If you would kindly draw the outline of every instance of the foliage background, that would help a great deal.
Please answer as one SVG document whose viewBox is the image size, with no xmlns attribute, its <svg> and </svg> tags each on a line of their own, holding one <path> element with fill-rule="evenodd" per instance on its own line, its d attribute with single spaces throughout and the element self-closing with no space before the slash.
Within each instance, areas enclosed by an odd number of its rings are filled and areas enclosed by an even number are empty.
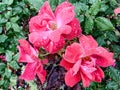
<svg viewBox="0 0 120 90">
<path fill-rule="evenodd" d="M 120 15 L 116 16 L 115 15 L 113 11 L 113 10 L 119 6 L 120 2 L 120 0 L 69 0 L 75 7 L 76 16 L 79 20 L 81 22 L 81 26 L 84 34 L 89 35 L 91 34 L 96 39 L 100 46 L 106 47 L 107 48 L 111 51 L 115 53 L 114 56 L 116 61 L 116 65 L 107 68 L 103 68 L 105 73 L 105 77 L 102 83 L 97 83 L 93 82 L 89 88 L 83 88 L 83 90 L 120 90 L 120 40 L 119 42 L 120 36 Z M 21 69 L 22 68 L 23 70 L 23 64 L 19 63 L 20 64 L 17 63 L 18 55 L 19 55 L 16 47 L 18 44 L 18 39 L 22 38 L 27 39 L 28 31 L 28 23 L 31 17 L 37 14 L 37 13 L 39 9 L 45 1 L 46 0 L 0 0 L 0 55 L 5 55 L 7 61 L 5 62 L 1 60 L 0 61 L 0 89 L 8 90 L 8 88 L 12 88 L 14 90 L 18 88 L 20 89 L 18 90 L 24 90 L 25 86 L 20 87 L 16 84 L 20 83 L 18 81 L 18 76 L 20 75 Z M 56 6 L 60 3 L 64 1 L 65 0 L 48 0 L 50 3 L 53 10 L 54 10 Z M 32 81 L 30 82 L 25 82 L 23 83 L 27 86 L 28 85 L 30 86 L 30 90 L 37 90 L 37 88 L 34 82 Z"/>
</svg>

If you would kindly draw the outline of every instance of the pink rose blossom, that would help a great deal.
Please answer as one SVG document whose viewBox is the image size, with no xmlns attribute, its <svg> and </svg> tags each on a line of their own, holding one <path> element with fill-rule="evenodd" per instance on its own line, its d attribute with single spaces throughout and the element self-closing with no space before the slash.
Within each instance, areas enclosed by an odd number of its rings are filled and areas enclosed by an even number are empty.
<svg viewBox="0 0 120 90">
<path fill-rule="evenodd" d="M 18 61 L 21 62 L 26 62 L 27 64 L 23 73 L 20 77 L 21 79 L 28 80 L 33 80 L 36 74 L 37 74 L 37 75 L 41 81 L 43 83 L 44 83 L 46 75 L 46 71 L 44 70 L 43 65 L 44 62 L 38 58 L 38 51 L 36 50 L 32 47 L 30 45 L 26 40 L 21 39 L 19 40 L 20 46 L 17 47 L 19 51 L 20 55 Z"/>
<path fill-rule="evenodd" d="M 101 82 L 104 77 L 104 73 L 100 67 L 107 67 L 111 65 L 114 65 L 113 53 L 107 51 L 105 48 L 98 46 L 97 42 L 94 40 L 92 36 L 88 36 L 82 35 L 79 39 L 80 44 L 78 43 L 74 43 L 66 48 L 65 55 L 64 53 L 63 58 L 61 62 L 60 61 L 60 65 L 64 67 L 67 71 L 67 73 L 65 75 L 65 82 L 68 86 L 72 87 L 76 84 L 82 80 L 83 84 L 84 87 L 88 87 L 92 81 L 99 82 Z"/>
<path fill-rule="evenodd" d="M 57 6 L 54 13 L 53 12 L 48 2 L 49 1 L 46 1 L 39 11 L 38 15 L 32 17 L 29 23 L 29 32 L 30 30 L 29 40 L 34 46 L 40 48 L 38 47 L 42 47 L 41 46 L 45 48 L 48 52 L 53 53 L 57 52 L 59 50 L 63 47 L 65 43 L 64 38 L 68 39 L 69 40 L 74 38 L 80 35 L 81 31 L 82 31 L 78 19 L 75 18 L 74 6 L 70 3 L 67 1 L 64 2 Z"/>
<path fill-rule="evenodd" d="M 119 14 L 120 14 L 120 7 L 119 7 L 115 9 L 114 12 L 116 15 Z"/>
</svg>

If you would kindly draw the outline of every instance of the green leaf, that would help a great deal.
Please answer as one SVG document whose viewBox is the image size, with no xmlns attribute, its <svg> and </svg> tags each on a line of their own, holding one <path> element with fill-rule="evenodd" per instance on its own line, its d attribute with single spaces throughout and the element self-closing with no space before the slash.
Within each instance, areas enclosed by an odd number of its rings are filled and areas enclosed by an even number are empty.
<svg viewBox="0 0 120 90">
<path fill-rule="evenodd" d="M 92 18 L 89 16 L 87 16 L 85 20 L 85 30 L 86 34 L 89 34 L 92 30 L 94 26 L 94 22 Z"/>
<path fill-rule="evenodd" d="M 12 26 L 11 22 L 7 22 L 6 25 L 6 30 L 9 30 L 11 27 Z"/>
<path fill-rule="evenodd" d="M 120 83 L 120 71 L 112 67 L 109 67 L 109 70 L 111 78 L 116 81 Z"/>
<path fill-rule="evenodd" d="M 13 2 L 13 0 L 3 0 L 3 3 L 9 5 L 11 5 Z"/>
<path fill-rule="evenodd" d="M 21 30 L 21 29 L 17 23 L 12 23 L 12 27 L 15 32 L 20 32 Z"/>
<path fill-rule="evenodd" d="M 18 16 L 10 18 L 10 21 L 14 23 L 18 21 L 19 17 Z"/>
<path fill-rule="evenodd" d="M 4 41 L 8 38 L 5 34 L 1 34 L 3 35 L 0 35 L 0 43 L 6 42 Z"/>
<path fill-rule="evenodd" d="M 110 20 L 106 19 L 108 18 L 101 17 L 97 17 L 95 21 L 96 25 L 98 29 L 103 31 L 108 30 L 114 30 L 115 29 L 113 25 Z"/>
<path fill-rule="evenodd" d="M 90 4 L 94 4 L 96 0 L 89 0 L 89 2 Z"/>
<path fill-rule="evenodd" d="M 11 76 L 11 71 L 10 70 L 6 68 L 5 71 L 4 75 L 8 78 L 12 77 Z"/>
<path fill-rule="evenodd" d="M 0 74 L 2 70 L 6 68 L 6 65 L 4 63 L 0 63 Z"/>
<path fill-rule="evenodd" d="M 102 46 L 106 45 L 106 42 L 104 36 L 101 36 L 97 38 L 98 45 Z"/>
<path fill-rule="evenodd" d="M 117 88 L 119 88 L 117 83 L 114 81 L 111 81 L 107 82 L 107 90 L 120 90 Z"/>
<path fill-rule="evenodd" d="M 0 63 L 0 75 L 3 75 L 5 71 L 6 65 L 4 63 Z"/>
<path fill-rule="evenodd" d="M 4 83 L 4 80 L 0 80 L 0 85 L 1 87 Z M 2 90 L 2 89 L 1 88 L 1 90 Z"/>
<path fill-rule="evenodd" d="M 37 86 L 34 81 L 29 81 L 28 84 L 30 85 L 30 89 L 33 90 L 37 90 Z"/>
<path fill-rule="evenodd" d="M 0 53 L 4 53 L 4 51 L 5 51 L 3 47 L 0 47 Z"/>
<path fill-rule="evenodd" d="M 101 0 L 96 0 L 96 1 L 91 7 L 89 11 L 90 14 L 94 16 L 98 14 L 97 13 L 101 10 L 100 9 L 101 2 L 100 4 Z"/>
<path fill-rule="evenodd" d="M 114 32 L 110 32 L 110 31 L 106 33 L 106 37 L 112 42 L 112 41 L 117 42 L 118 42 L 118 38 Z"/>
<path fill-rule="evenodd" d="M 11 86 L 15 86 L 17 81 L 17 76 L 16 75 L 12 75 L 10 78 L 10 84 Z M 34 89 L 33 88 L 33 90 L 34 90 Z"/>
<path fill-rule="evenodd" d="M 120 54 L 120 46 L 118 45 L 111 45 L 111 47 L 115 53 Z"/>
<path fill-rule="evenodd" d="M 2 33 L 2 27 L 0 27 L 0 33 Z"/>
<path fill-rule="evenodd" d="M 17 62 L 13 60 L 13 61 L 10 62 L 10 66 L 14 68 L 15 69 L 19 69 L 20 68 Z"/>
<path fill-rule="evenodd" d="M 12 52 L 8 50 L 6 52 L 6 59 L 8 62 L 12 60 Z"/>
<path fill-rule="evenodd" d="M 44 3 L 43 0 L 28 0 L 29 3 L 33 5 L 34 8 L 38 11 L 43 4 Z"/>
</svg>

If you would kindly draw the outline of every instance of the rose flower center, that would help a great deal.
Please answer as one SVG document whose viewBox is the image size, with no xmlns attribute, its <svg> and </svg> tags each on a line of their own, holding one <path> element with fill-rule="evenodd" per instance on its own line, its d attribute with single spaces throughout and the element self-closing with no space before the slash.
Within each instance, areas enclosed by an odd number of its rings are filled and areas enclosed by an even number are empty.
<svg viewBox="0 0 120 90">
<path fill-rule="evenodd" d="M 55 23 L 53 23 L 48 27 L 52 30 L 56 30 L 57 28 L 57 24 Z"/>
<path fill-rule="evenodd" d="M 91 58 L 88 56 L 84 57 L 82 59 L 83 62 L 87 61 L 91 61 Z"/>
</svg>

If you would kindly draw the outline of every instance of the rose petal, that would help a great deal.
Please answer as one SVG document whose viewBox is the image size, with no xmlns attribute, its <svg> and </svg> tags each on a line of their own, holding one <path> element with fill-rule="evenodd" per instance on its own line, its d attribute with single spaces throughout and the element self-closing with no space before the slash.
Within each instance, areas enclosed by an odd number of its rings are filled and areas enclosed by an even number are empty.
<svg viewBox="0 0 120 90">
<path fill-rule="evenodd" d="M 105 49 L 103 47 L 99 47 L 95 49 L 94 50 L 93 52 L 95 53 L 91 56 L 96 59 L 96 64 L 103 67 L 107 67 L 114 64 L 115 60 L 113 58 L 113 53 L 109 52 Z"/>
<path fill-rule="evenodd" d="M 71 31 L 71 27 L 67 25 L 65 25 L 61 27 L 56 30 L 51 32 L 49 36 L 50 39 L 55 42 L 58 42 L 60 39 L 61 34 L 69 34 Z"/>
<path fill-rule="evenodd" d="M 55 53 L 64 47 L 65 42 L 63 37 L 62 36 L 58 42 L 56 42 L 50 41 L 45 47 L 44 45 L 44 49 L 50 53 L 53 54 Z"/>
<path fill-rule="evenodd" d="M 37 64 L 38 63 L 28 63 L 25 68 L 24 72 L 23 73 L 20 77 L 21 79 L 28 80 L 33 80 L 36 74 Z"/>
<path fill-rule="evenodd" d="M 75 7 L 68 7 L 66 8 L 65 8 L 58 13 L 57 13 L 56 17 L 58 28 L 61 27 L 61 26 L 66 24 L 72 21 L 75 15 L 74 8 Z M 66 13 L 67 13 L 67 14 L 66 15 Z"/>
<path fill-rule="evenodd" d="M 39 47 L 47 45 L 49 41 L 48 34 L 49 36 L 49 31 L 42 31 L 40 32 L 33 32 L 29 34 L 29 40 L 35 47 Z M 43 35 L 44 35 L 44 36 L 43 37 Z"/>
<path fill-rule="evenodd" d="M 66 60 L 62 59 L 60 63 L 60 66 L 62 66 L 67 70 L 68 70 L 73 67 L 74 64 L 72 63 L 67 62 Z"/>
<path fill-rule="evenodd" d="M 81 68 L 81 72 L 85 75 L 87 75 L 85 76 L 91 80 L 93 79 L 92 75 L 92 71 L 93 72 L 97 69 L 91 66 L 92 67 L 90 67 L 86 65 L 86 66 L 81 65 L 80 70 Z"/>
<path fill-rule="evenodd" d="M 102 80 L 103 77 L 104 79 L 104 73 L 101 68 L 97 66 L 96 68 L 97 70 L 92 73 L 93 78 L 94 76 L 94 81 L 99 82 L 103 81 Z"/>
<path fill-rule="evenodd" d="M 74 65 L 72 68 L 73 71 L 73 75 L 75 75 L 79 72 L 81 64 L 81 60 L 78 60 Z"/>
<path fill-rule="evenodd" d="M 80 56 L 82 56 L 82 55 L 84 52 L 79 43 L 73 43 L 73 44 L 67 47 L 64 55 L 63 58 L 67 61 L 71 63 L 74 63 L 79 60 Z"/>
<path fill-rule="evenodd" d="M 65 75 L 65 81 L 66 85 L 67 85 L 71 87 L 72 87 L 76 84 L 81 80 L 80 74 L 78 73 L 74 75 L 73 76 L 73 72 L 71 68 Z"/>
<path fill-rule="evenodd" d="M 80 36 L 80 35 L 82 31 L 81 26 L 80 28 L 80 23 L 78 19 L 74 18 L 71 22 L 66 25 L 72 26 L 70 27 L 72 28 L 70 33 L 69 34 L 65 34 L 64 37 L 68 39 L 69 40 L 70 40 L 76 37 Z"/>
<path fill-rule="evenodd" d="M 91 81 L 87 76 L 82 73 L 81 74 L 82 81 L 83 83 L 83 87 L 89 87 L 89 86 L 91 82 Z"/>
<path fill-rule="evenodd" d="M 49 20 L 53 20 L 52 19 L 49 15 L 45 13 L 46 14 L 40 15 L 42 16 L 37 15 L 31 18 L 29 22 L 29 30 L 30 32 L 39 31 L 45 31 L 47 28 L 46 27 Z"/>
<path fill-rule="evenodd" d="M 45 82 L 46 76 L 46 72 L 41 65 L 37 70 L 37 74 L 42 84 Z"/>
<path fill-rule="evenodd" d="M 55 10 L 55 15 L 61 11 L 65 8 L 70 7 L 72 7 L 72 4 L 67 1 L 64 1 L 64 2 L 58 5 Z"/>
<path fill-rule="evenodd" d="M 20 46 L 17 47 L 19 51 L 20 56 L 19 54 L 18 62 L 34 62 L 34 60 L 27 54 L 25 52 Z"/>
<path fill-rule="evenodd" d="M 79 39 L 80 44 L 85 50 L 86 51 L 89 49 L 98 47 L 98 44 L 97 43 L 92 36 L 88 36 L 82 35 Z"/>
<path fill-rule="evenodd" d="M 54 15 L 48 1 L 46 1 L 39 11 L 38 15 L 40 15 L 45 14 L 45 13 L 49 15 L 53 18 L 54 18 Z"/>
</svg>

